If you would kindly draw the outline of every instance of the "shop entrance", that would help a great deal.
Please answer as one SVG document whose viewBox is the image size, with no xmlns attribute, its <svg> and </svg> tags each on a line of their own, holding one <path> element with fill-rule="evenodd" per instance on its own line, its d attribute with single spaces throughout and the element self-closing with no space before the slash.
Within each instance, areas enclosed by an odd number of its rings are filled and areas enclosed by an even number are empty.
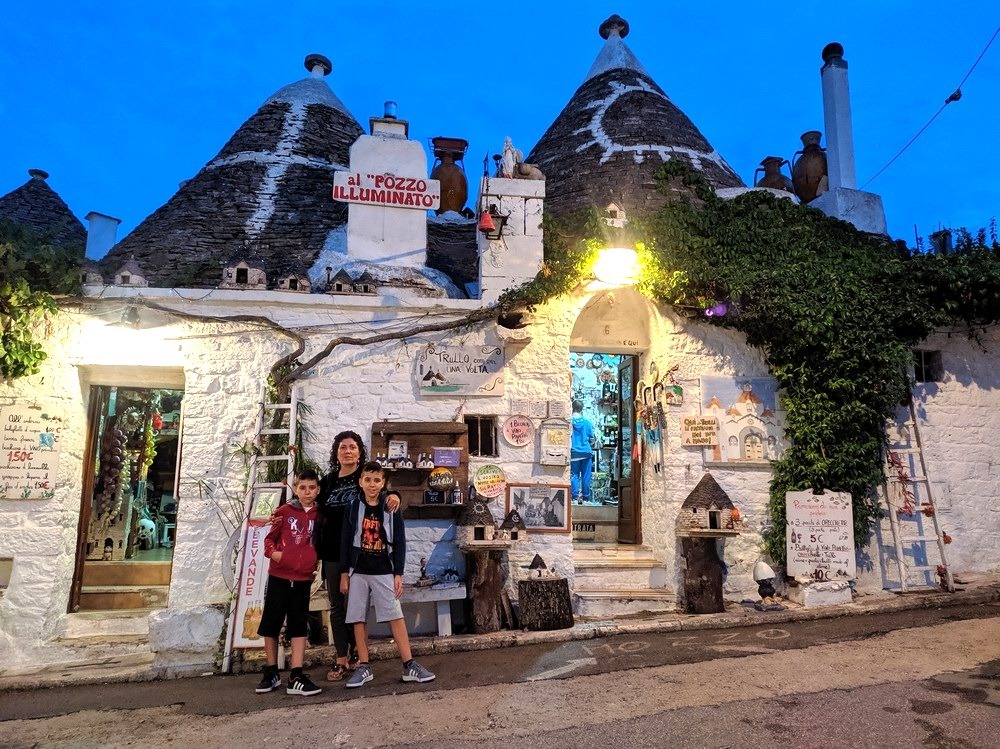
<svg viewBox="0 0 1000 749">
<path fill-rule="evenodd" d="M 572 524 L 574 542 L 591 542 L 641 544 L 639 459 L 633 455 L 635 429 L 634 420 L 634 397 L 638 372 L 637 356 L 581 351 L 569 353 L 569 369 L 572 377 L 573 437 L 571 457 Z"/>
<path fill-rule="evenodd" d="M 76 564 L 69 606 L 69 612 L 159 608 L 166 606 L 176 531 L 177 503 L 177 469 L 180 453 L 180 416 L 183 390 L 103 386 L 91 386 Z"/>
</svg>

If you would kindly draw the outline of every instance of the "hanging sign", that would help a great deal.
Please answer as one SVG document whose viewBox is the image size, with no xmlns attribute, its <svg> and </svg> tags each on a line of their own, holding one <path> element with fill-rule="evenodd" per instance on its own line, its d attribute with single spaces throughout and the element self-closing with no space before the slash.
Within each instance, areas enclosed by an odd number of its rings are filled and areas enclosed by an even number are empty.
<svg viewBox="0 0 1000 749">
<path fill-rule="evenodd" d="M 713 446 L 718 444 L 718 419 L 713 416 L 693 416 L 681 418 L 681 424 L 682 446 Z"/>
<path fill-rule="evenodd" d="M 504 471 L 499 466 L 493 465 L 484 465 L 477 470 L 474 476 L 473 484 L 478 494 L 491 499 L 500 496 L 505 492 L 506 486 L 506 477 Z"/>
<path fill-rule="evenodd" d="M 431 489 L 440 491 L 447 490 L 453 487 L 455 483 L 455 477 L 451 470 L 444 467 L 438 467 L 432 470 L 428 478 L 428 485 Z"/>
<path fill-rule="evenodd" d="M 438 180 L 382 174 L 364 174 L 352 172 L 335 172 L 334 176 L 333 199 L 341 202 L 358 203 L 379 206 L 425 210 L 437 209 L 440 205 L 440 184 Z"/>
<path fill-rule="evenodd" d="M 59 459 L 61 433 L 64 422 L 62 417 L 30 406 L 12 405 L 0 408 L 0 499 L 46 499 L 54 496 Z"/>
<path fill-rule="evenodd" d="M 501 347 L 489 345 L 472 346 L 462 345 L 451 346 L 431 343 L 417 353 L 414 369 L 414 377 L 420 393 L 425 396 L 465 396 L 502 395 L 504 388 L 504 353 Z"/>
<path fill-rule="evenodd" d="M 515 447 L 524 447 L 532 442 L 534 434 L 534 425 L 529 417 L 521 415 L 512 415 L 506 419 L 503 425 L 503 434 L 506 441 L 511 445 Z"/>
<path fill-rule="evenodd" d="M 786 531 L 787 573 L 791 576 L 804 576 L 819 581 L 852 579 L 856 577 L 856 561 L 853 534 L 853 515 L 851 494 L 844 492 L 826 492 L 817 495 L 807 491 L 786 492 Z"/>
<path fill-rule="evenodd" d="M 571 441 L 571 427 L 568 421 L 561 419 L 548 419 L 540 425 L 541 437 L 539 464 L 544 465 L 564 466 L 569 465 Z"/>
</svg>

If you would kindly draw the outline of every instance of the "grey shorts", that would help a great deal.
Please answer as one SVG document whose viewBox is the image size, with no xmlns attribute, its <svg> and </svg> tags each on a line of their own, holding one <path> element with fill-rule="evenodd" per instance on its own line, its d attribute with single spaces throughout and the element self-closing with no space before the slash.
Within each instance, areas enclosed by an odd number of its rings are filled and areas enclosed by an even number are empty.
<svg viewBox="0 0 1000 749">
<path fill-rule="evenodd" d="M 400 601 L 394 595 L 394 575 L 368 575 L 355 573 L 350 575 L 350 583 L 347 604 L 346 623 L 362 623 L 366 621 L 369 607 L 374 604 L 377 622 L 392 621 L 403 617 Z"/>
</svg>

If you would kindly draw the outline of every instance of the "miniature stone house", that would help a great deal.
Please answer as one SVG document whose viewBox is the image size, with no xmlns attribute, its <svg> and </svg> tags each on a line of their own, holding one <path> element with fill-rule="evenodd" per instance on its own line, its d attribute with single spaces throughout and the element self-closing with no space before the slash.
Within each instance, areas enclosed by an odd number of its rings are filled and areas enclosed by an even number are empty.
<svg viewBox="0 0 1000 749">
<path fill-rule="evenodd" d="M 456 521 L 456 542 L 458 546 L 481 544 L 486 544 L 494 542 L 494 537 L 498 530 L 495 519 L 485 503 L 478 499 L 466 503 Z"/>
<path fill-rule="evenodd" d="M 230 289 L 267 289 L 267 277 L 262 263 L 257 260 L 252 256 L 240 255 L 232 258 L 224 265 L 222 282 L 219 284 L 219 288 Z"/>
<path fill-rule="evenodd" d="M 114 275 L 114 285 L 121 286 L 144 287 L 148 287 L 148 280 L 146 275 L 134 258 L 130 258 L 127 262 L 116 271 Z"/>
<path fill-rule="evenodd" d="M 677 520 L 677 536 L 720 536 L 737 535 L 739 531 L 736 526 L 738 518 L 738 512 L 729 497 L 712 476 L 706 472 L 703 477 L 681 505 Z"/>
<path fill-rule="evenodd" d="M 500 538 L 510 541 L 514 543 L 524 539 L 527 534 L 527 528 L 517 509 L 512 509 L 503 520 L 499 528 L 500 532 Z"/>
<path fill-rule="evenodd" d="M 348 273 L 344 270 L 340 270 L 329 280 L 326 291 L 331 294 L 354 294 L 354 281 Z"/>
<path fill-rule="evenodd" d="M 97 263 L 91 260 L 85 260 L 81 266 L 80 271 L 80 279 L 82 285 L 104 285 L 105 283 L 103 276 Z"/>
<path fill-rule="evenodd" d="M 367 270 L 354 281 L 354 293 L 359 294 L 374 295 L 377 291 L 377 287 L 374 278 Z"/>
<path fill-rule="evenodd" d="M 306 274 L 292 272 L 283 276 L 278 279 L 277 286 L 279 290 L 303 293 L 311 293 L 311 282 Z"/>
</svg>

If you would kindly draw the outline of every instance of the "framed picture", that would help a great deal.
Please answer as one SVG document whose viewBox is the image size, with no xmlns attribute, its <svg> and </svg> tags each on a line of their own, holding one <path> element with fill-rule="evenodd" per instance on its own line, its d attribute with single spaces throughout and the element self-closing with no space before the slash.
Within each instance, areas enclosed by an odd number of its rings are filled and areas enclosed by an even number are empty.
<svg viewBox="0 0 1000 749">
<path fill-rule="evenodd" d="M 517 509 L 527 528 L 531 532 L 569 533 L 571 529 L 570 513 L 571 509 L 569 485 L 555 484 L 530 484 L 512 483 L 507 485 L 506 498 L 506 512 Z"/>
</svg>

